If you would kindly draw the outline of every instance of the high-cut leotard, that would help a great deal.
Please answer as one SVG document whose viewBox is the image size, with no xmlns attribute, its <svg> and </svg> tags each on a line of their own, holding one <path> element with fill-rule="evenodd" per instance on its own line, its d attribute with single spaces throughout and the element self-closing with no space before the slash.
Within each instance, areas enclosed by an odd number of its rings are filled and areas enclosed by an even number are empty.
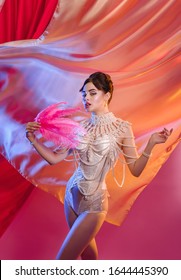
<svg viewBox="0 0 181 280">
<path fill-rule="evenodd" d="M 114 166 L 120 154 L 123 154 L 123 146 L 122 139 L 127 138 L 133 138 L 133 135 L 128 134 L 130 123 L 117 118 L 116 118 L 112 112 L 110 112 L 100 115 L 92 115 L 90 119 L 83 121 L 82 124 L 86 132 L 84 136 L 80 137 L 79 144 L 73 152 L 77 163 L 78 163 L 77 169 L 67 183 L 65 198 L 66 203 L 70 206 L 77 215 L 79 215 L 83 212 L 107 212 L 108 208 L 108 193 L 105 181 L 106 175 L 111 168 L 114 172 Z M 130 145 L 130 148 L 135 148 L 135 145 Z M 133 162 L 136 158 L 131 157 Z M 122 161 L 124 167 L 125 161 Z M 113 173 L 115 181 L 116 179 Z"/>
</svg>

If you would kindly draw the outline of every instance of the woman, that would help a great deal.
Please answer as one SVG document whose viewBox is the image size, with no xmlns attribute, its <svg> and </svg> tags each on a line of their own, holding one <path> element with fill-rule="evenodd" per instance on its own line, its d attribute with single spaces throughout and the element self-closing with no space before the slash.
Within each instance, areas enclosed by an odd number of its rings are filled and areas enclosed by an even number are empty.
<svg viewBox="0 0 181 280">
<path fill-rule="evenodd" d="M 81 123 L 86 132 L 79 140 L 79 143 L 75 149 L 61 149 L 53 151 L 46 147 L 36 139 L 34 132 L 40 128 L 40 124 L 36 122 L 30 122 L 26 124 L 27 137 L 34 146 L 38 153 L 50 164 L 55 164 L 64 160 L 72 151 L 78 163 L 78 167 L 70 179 L 67 184 L 64 204 L 65 208 L 65 214 L 70 230 L 63 243 L 57 255 L 57 259 L 77 259 L 80 255 L 82 259 L 97 259 L 98 255 L 95 237 L 104 222 L 108 208 L 108 202 L 109 196 L 105 182 L 106 175 L 110 169 L 114 170 L 114 166 L 120 154 L 124 155 L 125 163 L 127 164 L 132 175 L 138 177 L 144 169 L 151 154 L 153 147 L 157 144 L 165 142 L 172 132 L 165 129 L 160 132 L 152 134 L 141 156 L 138 155 L 135 145 L 131 124 L 128 122 L 115 117 L 113 113 L 109 111 L 109 104 L 112 98 L 113 90 L 113 84 L 109 75 L 101 72 L 92 73 L 85 81 L 81 89 L 83 103 L 86 110 L 91 113 L 91 117 Z"/>
</svg>

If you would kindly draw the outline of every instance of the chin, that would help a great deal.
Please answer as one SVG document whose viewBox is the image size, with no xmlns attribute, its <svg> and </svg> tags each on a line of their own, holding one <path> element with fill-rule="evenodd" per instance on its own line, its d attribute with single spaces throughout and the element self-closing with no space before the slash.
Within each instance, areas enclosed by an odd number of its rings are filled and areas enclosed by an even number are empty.
<svg viewBox="0 0 181 280">
<path fill-rule="evenodd" d="M 93 112 L 93 109 L 89 108 L 86 108 L 84 109 L 88 112 Z"/>
</svg>

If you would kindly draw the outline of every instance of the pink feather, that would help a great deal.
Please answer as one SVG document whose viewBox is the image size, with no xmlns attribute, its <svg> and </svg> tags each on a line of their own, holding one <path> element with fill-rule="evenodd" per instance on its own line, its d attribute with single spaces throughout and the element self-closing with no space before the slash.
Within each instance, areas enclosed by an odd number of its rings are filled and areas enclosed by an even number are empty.
<svg viewBox="0 0 181 280">
<path fill-rule="evenodd" d="M 84 134 L 85 133 L 83 127 L 77 122 L 67 117 L 71 115 L 79 110 L 79 108 L 75 108 L 63 109 L 61 109 L 59 105 L 66 104 L 65 102 L 60 102 L 56 104 L 54 104 L 49 106 L 43 110 L 36 116 L 35 121 L 40 123 L 41 125 L 40 132 L 46 140 L 49 140 L 53 142 L 57 145 L 61 145 L 64 147 L 75 148 L 79 142 L 78 140 L 79 136 Z"/>
</svg>

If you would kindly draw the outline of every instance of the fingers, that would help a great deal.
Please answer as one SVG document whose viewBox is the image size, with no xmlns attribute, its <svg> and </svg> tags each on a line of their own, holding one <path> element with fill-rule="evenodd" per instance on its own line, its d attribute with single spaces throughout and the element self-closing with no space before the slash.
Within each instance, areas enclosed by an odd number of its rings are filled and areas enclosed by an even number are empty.
<svg viewBox="0 0 181 280">
<path fill-rule="evenodd" d="M 170 136 L 173 131 L 173 129 L 174 128 L 170 129 Z"/>
<path fill-rule="evenodd" d="M 165 128 L 164 129 L 164 133 L 166 136 L 170 136 L 173 130 L 173 128 L 169 130 Z"/>
<path fill-rule="evenodd" d="M 41 125 L 40 123 L 36 122 L 28 122 L 26 125 L 26 132 L 32 132 L 32 133 L 39 129 L 40 129 Z"/>
<path fill-rule="evenodd" d="M 159 133 L 160 136 L 166 139 L 170 136 L 173 131 L 173 128 L 169 130 L 165 128 Z"/>
</svg>

